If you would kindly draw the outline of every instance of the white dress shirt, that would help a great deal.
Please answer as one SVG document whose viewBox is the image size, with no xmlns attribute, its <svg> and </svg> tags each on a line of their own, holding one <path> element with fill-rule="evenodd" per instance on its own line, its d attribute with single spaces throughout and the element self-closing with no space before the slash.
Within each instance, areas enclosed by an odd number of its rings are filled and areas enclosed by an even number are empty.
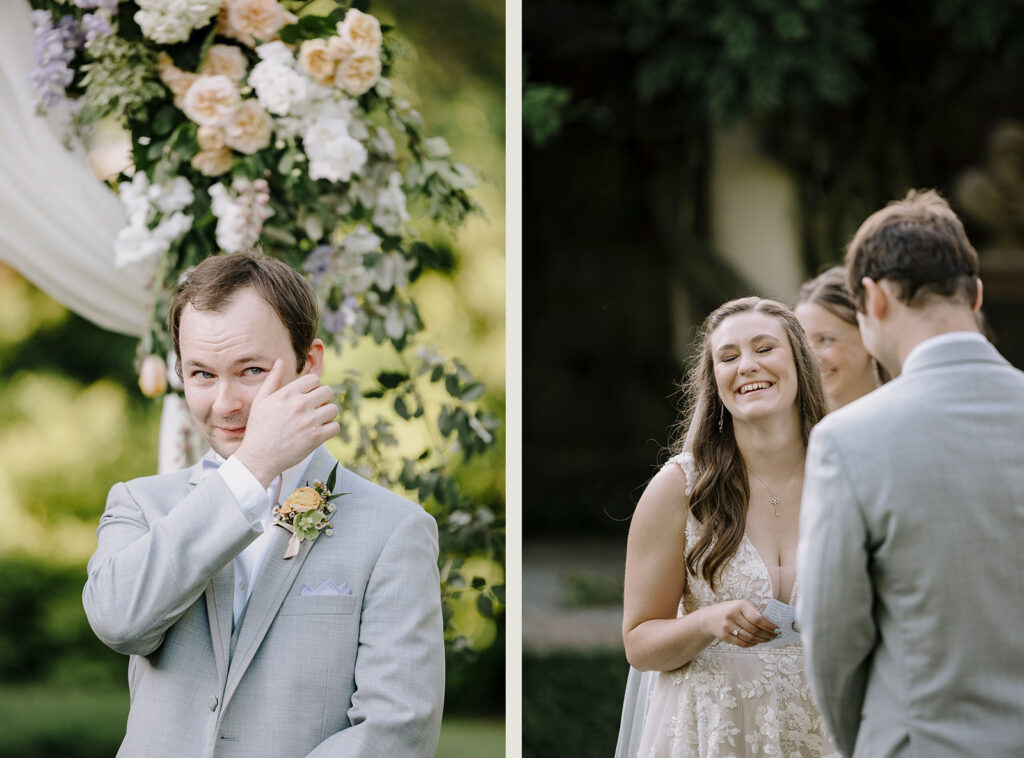
<svg viewBox="0 0 1024 758">
<path fill-rule="evenodd" d="M 299 485 L 299 481 L 313 456 L 313 452 L 297 465 L 286 470 L 277 476 L 266 491 L 253 474 L 233 455 L 226 460 L 211 449 L 203 458 L 202 477 L 218 472 L 233 495 L 245 517 L 256 530 L 263 533 L 234 558 L 234 588 L 233 619 L 237 622 L 251 594 L 254 583 L 265 557 L 270 540 L 269 528 L 273 521 L 273 509 L 283 494 L 287 496 Z"/>
</svg>

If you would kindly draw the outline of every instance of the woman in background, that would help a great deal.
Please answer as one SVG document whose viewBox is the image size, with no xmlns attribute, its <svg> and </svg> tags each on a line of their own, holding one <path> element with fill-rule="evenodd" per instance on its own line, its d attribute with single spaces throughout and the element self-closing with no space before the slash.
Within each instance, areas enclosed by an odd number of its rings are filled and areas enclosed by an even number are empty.
<svg viewBox="0 0 1024 758">
<path fill-rule="evenodd" d="M 868 354 L 861 340 L 854 304 L 846 283 L 846 270 L 836 265 L 802 286 L 793 310 L 803 327 L 819 361 L 824 386 L 829 402 L 829 410 L 833 411 L 872 391 L 889 378 L 882 367 Z"/>
<path fill-rule="evenodd" d="M 791 755 L 819 758 L 837 755 L 826 734 L 803 673 L 803 648 L 799 640 L 772 646 L 780 629 L 762 614 L 773 601 L 795 605 L 795 562 L 804 458 L 810 429 L 828 410 L 816 359 L 795 316 L 784 305 L 756 297 L 726 303 L 708 317 L 701 332 L 699 357 L 687 380 L 686 434 L 673 445 L 675 455 L 648 484 L 631 522 L 626 563 L 623 634 L 627 659 L 638 671 L 657 671 L 646 707 L 646 718 L 639 743 L 622 735 L 619 750 L 648 758 Z M 632 723 L 628 700 L 622 729 Z"/>
</svg>

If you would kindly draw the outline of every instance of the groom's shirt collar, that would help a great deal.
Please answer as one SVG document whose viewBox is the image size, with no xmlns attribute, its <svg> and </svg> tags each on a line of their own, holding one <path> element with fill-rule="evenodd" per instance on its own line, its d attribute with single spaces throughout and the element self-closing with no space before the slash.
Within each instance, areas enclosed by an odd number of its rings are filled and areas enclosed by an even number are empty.
<svg viewBox="0 0 1024 758">
<path fill-rule="evenodd" d="M 989 342 L 983 334 L 973 331 L 954 331 L 940 334 L 929 338 L 917 344 L 907 355 L 903 362 L 903 370 L 914 361 L 919 354 L 934 347 L 939 348 L 951 345 L 965 340 L 970 341 Z"/>
</svg>

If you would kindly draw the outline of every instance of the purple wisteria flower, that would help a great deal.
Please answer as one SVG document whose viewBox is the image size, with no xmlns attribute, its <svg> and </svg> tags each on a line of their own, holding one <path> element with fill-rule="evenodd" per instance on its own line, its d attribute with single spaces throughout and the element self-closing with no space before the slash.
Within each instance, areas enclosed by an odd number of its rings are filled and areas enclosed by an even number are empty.
<svg viewBox="0 0 1024 758">
<path fill-rule="evenodd" d="M 79 49 L 83 46 L 85 39 L 78 24 L 71 15 L 65 15 L 55 24 L 49 11 L 38 10 L 31 13 L 35 29 L 34 55 L 36 66 L 30 75 L 30 81 L 37 94 L 37 102 L 46 108 L 52 108 L 66 98 L 65 89 L 73 81 L 74 73 L 69 66 Z"/>
<path fill-rule="evenodd" d="M 339 335 L 344 331 L 352 326 L 356 322 L 358 314 L 358 302 L 353 296 L 347 296 L 337 310 L 332 310 L 326 309 L 322 315 L 322 324 L 327 332 L 334 335 Z"/>
<path fill-rule="evenodd" d="M 90 44 L 96 39 L 100 37 L 106 36 L 112 33 L 112 27 L 106 14 L 102 13 L 91 13 L 85 15 L 82 19 L 82 28 L 85 34 L 85 39 L 86 45 Z"/>
<path fill-rule="evenodd" d="M 95 8 L 104 10 L 109 14 L 114 16 L 119 0 L 73 0 L 73 4 L 78 7 L 84 9 L 90 9 Z"/>
<path fill-rule="evenodd" d="M 334 247 L 327 245 L 320 245 L 310 253 L 302 264 L 303 268 L 313 276 L 314 282 L 318 282 L 331 268 L 337 251 Z"/>
</svg>

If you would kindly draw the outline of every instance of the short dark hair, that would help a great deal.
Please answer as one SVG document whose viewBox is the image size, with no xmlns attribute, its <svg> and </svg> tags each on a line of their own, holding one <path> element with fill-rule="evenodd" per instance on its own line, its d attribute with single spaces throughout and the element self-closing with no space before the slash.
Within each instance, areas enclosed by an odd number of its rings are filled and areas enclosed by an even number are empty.
<svg viewBox="0 0 1024 758">
<path fill-rule="evenodd" d="M 849 244 L 846 255 L 847 282 L 857 309 L 863 312 L 865 298 L 862 278 L 867 277 L 877 281 L 888 278 L 896 287 L 897 298 L 915 308 L 934 296 L 963 300 L 972 307 L 977 297 L 979 265 L 978 255 L 968 239 L 960 220 L 944 198 L 936 190 L 911 190 L 903 200 L 893 202 L 870 216 L 860 227 Z"/>
<path fill-rule="evenodd" d="M 188 273 L 171 300 L 168 316 L 168 325 L 176 358 L 177 372 L 181 376 L 181 358 L 179 337 L 181 316 L 187 304 L 191 304 L 197 311 L 210 310 L 218 312 L 227 307 L 238 292 L 251 287 L 273 308 L 288 331 L 297 362 L 297 371 L 301 373 L 310 346 L 316 337 L 319 319 L 317 302 L 312 285 L 296 271 L 283 262 L 257 252 L 210 256 Z"/>
</svg>

